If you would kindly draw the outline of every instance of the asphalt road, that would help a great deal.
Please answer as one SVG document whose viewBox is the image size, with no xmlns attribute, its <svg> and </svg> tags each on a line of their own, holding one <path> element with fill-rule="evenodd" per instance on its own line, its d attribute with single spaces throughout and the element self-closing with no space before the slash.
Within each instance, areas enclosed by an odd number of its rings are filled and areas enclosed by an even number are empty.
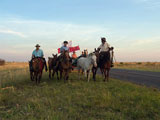
<svg viewBox="0 0 160 120">
<path fill-rule="evenodd" d="M 131 82 L 142 85 L 145 85 L 151 87 L 155 87 L 159 89 L 160 89 L 160 72 L 153 72 L 143 71 L 131 70 L 121 69 L 117 69 L 113 68 L 112 70 L 111 68 L 110 76 L 111 78 L 120 79 L 118 80 L 123 80 Z M 100 73 L 99 71 L 98 73 Z"/>
</svg>

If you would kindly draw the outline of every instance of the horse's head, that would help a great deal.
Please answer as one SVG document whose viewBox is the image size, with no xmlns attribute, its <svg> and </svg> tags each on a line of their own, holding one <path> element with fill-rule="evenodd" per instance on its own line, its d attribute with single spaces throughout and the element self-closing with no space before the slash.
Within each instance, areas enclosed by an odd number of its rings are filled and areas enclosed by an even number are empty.
<svg viewBox="0 0 160 120">
<path fill-rule="evenodd" d="M 95 54 L 96 53 L 90 53 L 89 56 L 90 60 L 91 58 L 91 62 L 95 68 L 96 66 L 97 68 L 97 58 Z"/>
<path fill-rule="evenodd" d="M 62 54 L 64 62 L 65 61 L 66 62 L 70 60 L 69 52 L 68 51 L 64 51 Z"/>
<path fill-rule="evenodd" d="M 99 59 L 100 55 L 99 50 L 95 48 L 94 54 L 95 54 L 97 59 L 97 63 L 99 63 Z"/>
<path fill-rule="evenodd" d="M 57 54 L 54 55 L 53 53 L 53 60 L 52 61 L 53 65 L 56 65 L 57 59 L 58 58 Z"/>
</svg>

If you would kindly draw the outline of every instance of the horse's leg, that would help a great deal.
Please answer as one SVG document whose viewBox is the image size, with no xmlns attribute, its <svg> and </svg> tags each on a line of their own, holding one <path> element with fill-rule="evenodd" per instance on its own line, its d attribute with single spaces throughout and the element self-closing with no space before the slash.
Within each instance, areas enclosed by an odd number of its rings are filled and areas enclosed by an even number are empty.
<svg viewBox="0 0 160 120">
<path fill-rule="evenodd" d="M 67 71 L 66 74 L 66 80 L 70 79 L 69 78 L 69 71 Z"/>
<path fill-rule="evenodd" d="M 88 77 L 87 76 L 87 72 L 88 71 L 84 70 L 84 78 Z"/>
<path fill-rule="evenodd" d="M 81 78 L 80 73 L 80 68 L 78 68 L 78 77 L 80 81 L 80 76 Z"/>
<path fill-rule="evenodd" d="M 95 82 L 95 69 L 93 68 L 92 67 L 93 79 Z"/>
<path fill-rule="evenodd" d="M 96 78 L 97 68 L 93 68 L 92 70 L 93 76 L 93 80 L 96 81 Z"/>
<path fill-rule="evenodd" d="M 105 75 L 104 82 L 105 82 L 107 78 L 107 71 L 108 70 L 104 69 L 104 77 Z"/>
<path fill-rule="evenodd" d="M 100 70 L 103 78 L 104 71 L 103 70 L 105 69 L 100 68 Z"/>
<path fill-rule="evenodd" d="M 51 79 L 51 68 L 49 68 L 49 79 Z"/>
<path fill-rule="evenodd" d="M 58 71 L 58 69 L 56 72 L 57 76 L 57 80 L 59 80 Z"/>
<path fill-rule="evenodd" d="M 63 71 L 60 71 L 60 79 L 62 79 L 62 75 Z"/>
<path fill-rule="evenodd" d="M 38 82 L 38 75 L 39 74 L 35 73 L 36 85 Z"/>
<path fill-rule="evenodd" d="M 43 73 L 39 73 L 38 78 L 38 83 L 40 83 L 41 78 L 42 74 Z"/>
<path fill-rule="evenodd" d="M 33 74 L 33 72 L 30 72 L 30 77 L 31 81 L 34 81 Z"/>
<path fill-rule="evenodd" d="M 54 79 L 55 70 L 53 70 L 52 77 Z"/>
<path fill-rule="evenodd" d="M 64 82 L 66 82 L 66 79 L 67 75 L 65 74 L 67 74 L 65 69 L 64 72 Z"/>
<path fill-rule="evenodd" d="M 109 83 L 109 75 L 110 69 L 107 69 L 107 80 Z"/>
<path fill-rule="evenodd" d="M 88 83 L 90 79 L 90 70 L 87 72 L 88 76 Z"/>
</svg>

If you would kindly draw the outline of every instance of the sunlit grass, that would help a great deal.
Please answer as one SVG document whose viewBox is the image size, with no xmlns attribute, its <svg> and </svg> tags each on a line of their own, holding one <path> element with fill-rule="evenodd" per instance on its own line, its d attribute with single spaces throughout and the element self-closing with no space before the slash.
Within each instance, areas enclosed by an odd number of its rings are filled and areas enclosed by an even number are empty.
<svg viewBox="0 0 160 120">
<path fill-rule="evenodd" d="M 126 69 L 137 70 L 147 71 L 160 72 L 160 63 L 158 62 L 118 62 L 120 63 L 115 63 L 115 67 L 114 68 Z"/>
</svg>

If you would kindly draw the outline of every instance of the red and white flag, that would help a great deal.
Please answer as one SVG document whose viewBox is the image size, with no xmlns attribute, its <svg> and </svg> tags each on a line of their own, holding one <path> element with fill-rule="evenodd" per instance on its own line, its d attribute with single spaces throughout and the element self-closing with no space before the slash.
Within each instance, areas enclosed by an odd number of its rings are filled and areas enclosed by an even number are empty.
<svg viewBox="0 0 160 120">
<path fill-rule="evenodd" d="M 69 52 L 72 52 L 80 50 L 80 47 L 78 46 L 74 46 L 76 47 L 69 47 Z M 60 48 L 58 48 L 58 53 L 60 53 Z"/>
</svg>

